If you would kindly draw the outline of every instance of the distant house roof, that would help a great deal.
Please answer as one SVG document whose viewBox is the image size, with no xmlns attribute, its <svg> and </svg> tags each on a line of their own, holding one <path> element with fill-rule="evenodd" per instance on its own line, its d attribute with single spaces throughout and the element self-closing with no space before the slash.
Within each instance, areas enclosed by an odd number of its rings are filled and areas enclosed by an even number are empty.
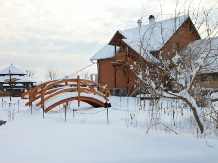
<svg viewBox="0 0 218 163">
<path fill-rule="evenodd" d="M 12 65 L 10 65 L 10 66 L 0 71 L 0 75 L 8 75 L 9 73 L 10 70 L 10 74 L 15 75 L 25 75 L 27 74 L 23 71 Z"/>
<path fill-rule="evenodd" d="M 125 30 L 118 30 L 115 34 L 119 33 L 125 38 L 121 39 L 134 50 L 138 53 L 140 54 L 141 48 L 141 47 L 145 47 L 144 48 L 143 50 L 147 50 L 147 54 L 148 54 L 152 51 L 157 51 L 161 49 L 164 45 L 173 35 L 178 29 L 189 17 L 188 15 L 184 15 L 178 17 L 167 19 L 162 21 L 156 22 L 139 27 L 137 27 Z M 106 45 L 91 57 L 90 60 L 96 60 L 110 58 L 114 57 L 113 46 L 111 45 Z M 109 53 L 109 47 L 111 51 Z"/>
<path fill-rule="evenodd" d="M 204 64 L 208 64 L 205 68 L 201 73 L 209 73 L 218 72 L 218 37 L 214 37 L 212 38 L 202 39 L 194 41 L 190 43 L 183 49 L 182 54 L 186 56 L 185 57 L 189 58 L 191 56 L 193 60 L 194 58 L 195 63 L 201 64 L 203 62 Z M 208 56 L 206 60 L 204 60 L 204 58 L 207 54 Z"/>
</svg>

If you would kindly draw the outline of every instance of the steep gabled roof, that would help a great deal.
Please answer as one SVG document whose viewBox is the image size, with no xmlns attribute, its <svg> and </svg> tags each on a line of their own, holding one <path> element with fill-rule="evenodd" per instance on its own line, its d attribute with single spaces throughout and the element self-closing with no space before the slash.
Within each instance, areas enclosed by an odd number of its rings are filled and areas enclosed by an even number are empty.
<svg viewBox="0 0 218 163">
<path fill-rule="evenodd" d="M 9 70 L 10 70 L 10 74 L 13 75 L 25 75 L 27 74 L 23 71 L 12 65 L 10 65 L 10 66 L 0 71 L 0 75 L 8 75 L 9 74 Z"/>
<path fill-rule="evenodd" d="M 108 44 L 111 45 L 115 45 L 117 40 L 120 39 L 126 39 L 124 35 L 121 34 L 123 33 L 121 33 L 118 31 L 117 31 L 112 38 Z"/>
<path fill-rule="evenodd" d="M 130 46 L 136 51 L 139 53 L 140 51 L 140 47 L 142 46 L 149 51 L 157 51 L 161 49 L 165 44 L 181 26 L 188 18 L 190 16 L 186 15 L 168 19 L 161 21 L 153 23 L 155 24 L 150 24 L 142 26 L 139 28 L 134 28 L 122 31 L 118 31 L 127 39 L 123 39 L 123 41 L 127 43 Z"/>
<path fill-rule="evenodd" d="M 153 24 L 148 24 L 140 27 L 137 27 L 125 30 L 118 30 L 114 35 L 110 41 L 109 46 L 113 45 L 113 41 L 115 41 L 117 37 L 119 37 L 128 45 L 135 51 L 140 54 L 141 53 L 142 49 L 148 51 L 145 53 L 149 54 L 151 50 L 152 51 L 157 51 L 161 49 L 165 44 L 181 26 L 187 19 L 190 19 L 188 15 L 185 15 L 177 17 L 168 19 L 162 21 L 156 22 Z M 106 48 L 104 47 L 92 56 L 90 60 L 94 60 L 110 58 L 114 57 L 114 53 L 110 53 L 113 55 L 109 55 L 111 57 L 108 57 L 108 52 Z"/>
</svg>

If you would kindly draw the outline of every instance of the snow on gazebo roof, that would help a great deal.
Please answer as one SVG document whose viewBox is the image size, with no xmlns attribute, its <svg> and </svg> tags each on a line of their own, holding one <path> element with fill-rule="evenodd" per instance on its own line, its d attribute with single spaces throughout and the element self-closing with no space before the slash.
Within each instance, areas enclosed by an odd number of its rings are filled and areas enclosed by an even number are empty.
<svg viewBox="0 0 218 163">
<path fill-rule="evenodd" d="M 0 75 L 9 75 L 9 70 L 10 72 L 10 74 L 15 75 L 26 75 L 26 73 L 22 70 L 18 69 L 17 67 L 13 66 L 13 64 L 10 65 L 10 66 L 0 71 Z"/>
<path fill-rule="evenodd" d="M 11 75 L 11 79 L 16 78 L 17 80 L 12 83 L 35 83 L 35 81 L 34 80 L 30 78 L 25 76 Z M 0 83 L 5 83 L 5 80 L 9 80 L 10 79 L 10 75 L 6 75 L 4 76 L 0 76 Z"/>
<path fill-rule="evenodd" d="M 140 54 L 141 49 L 141 45 L 142 46 L 146 48 L 142 50 L 147 50 L 148 54 L 152 51 L 156 51 L 161 49 L 164 45 L 173 35 L 184 22 L 184 21 L 188 19 L 190 17 L 188 15 L 184 15 L 177 17 L 168 19 L 150 24 L 144 25 L 140 27 L 137 27 L 125 30 L 118 30 L 117 32 L 124 36 L 126 38 L 122 39 L 122 40 L 134 50 Z M 90 58 L 91 61 L 96 60 L 110 58 L 114 57 L 114 46 L 110 45 L 107 44 Z M 142 45 L 140 41 L 140 40 L 142 40 Z"/>
</svg>

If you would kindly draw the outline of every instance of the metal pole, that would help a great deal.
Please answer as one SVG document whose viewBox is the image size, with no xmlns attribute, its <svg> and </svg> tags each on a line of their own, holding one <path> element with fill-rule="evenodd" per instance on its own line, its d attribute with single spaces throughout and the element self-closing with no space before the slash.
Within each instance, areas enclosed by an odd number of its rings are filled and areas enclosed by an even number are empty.
<svg viewBox="0 0 218 163">
<path fill-rule="evenodd" d="M 43 107 L 43 119 L 44 117 L 44 105 Z"/>
<path fill-rule="evenodd" d="M 67 105 L 65 105 L 65 123 L 66 121 L 66 111 Z"/>
<path fill-rule="evenodd" d="M 2 109 L 3 107 L 3 97 L 2 99 Z"/>
<path fill-rule="evenodd" d="M 19 112 L 19 99 L 18 101 L 18 114 Z"/>
<path fill-rule="evenodd" d="M 109 123 L 108 116 L 108 106 L 107 109 L 107 123 Z"/>
<path fill-rule="evenodd" d="M 31 116 L 32 114 L 32 101 L 31 103 Z"/>
<path fill-rule="evenodd" d="M 11 84 L 11 73 L 9 69 L 10 82 L 9 86 L 10 84 L 10 102 L 11 100 L 12 91 Z"/>
<path fill-rule="evenodd" d="M 77 112 L 77 109 L 73 109 L 73 118 L 76 110 Z"/>
</svg>

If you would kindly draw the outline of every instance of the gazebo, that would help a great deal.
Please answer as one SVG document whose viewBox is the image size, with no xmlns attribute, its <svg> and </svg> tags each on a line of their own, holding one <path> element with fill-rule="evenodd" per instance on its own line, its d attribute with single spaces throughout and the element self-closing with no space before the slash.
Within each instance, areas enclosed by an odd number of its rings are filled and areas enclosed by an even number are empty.
<svg viewBox="0 0 218 163">
<path fill-rule="evenodd" d="M 20 96 L 29 86 L 32 87 L 33 87 L 33 83 L 35 83 L 36 82 L 32 79 L 24 75 L 28 75 L 25 72 L 16 67 L 11 64 L 10 66 L 0 71 L 0 96 Z"/>
</svg>

